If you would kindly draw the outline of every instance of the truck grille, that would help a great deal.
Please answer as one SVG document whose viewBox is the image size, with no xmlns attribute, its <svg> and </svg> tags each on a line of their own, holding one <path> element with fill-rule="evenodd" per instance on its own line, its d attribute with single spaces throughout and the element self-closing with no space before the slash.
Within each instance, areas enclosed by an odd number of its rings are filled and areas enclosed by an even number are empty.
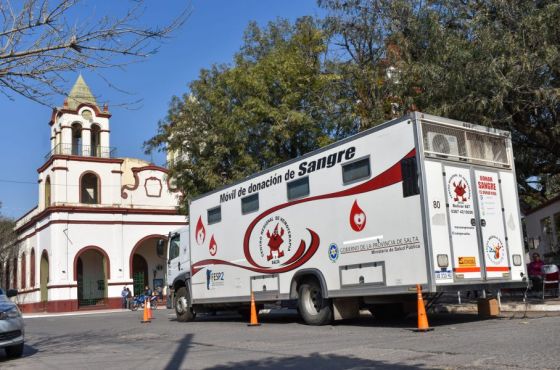
<svg viewBox="0 0 560 370">
<path fill-rule="evenodd" d="M 0 333 L 0 341 L 4 341 L 11 340 L 17 338 L 22 335 L 22 334 L 21 330 L 14 330 L 16 331 L 11 331 L 3 333 Z"/>
</svg>

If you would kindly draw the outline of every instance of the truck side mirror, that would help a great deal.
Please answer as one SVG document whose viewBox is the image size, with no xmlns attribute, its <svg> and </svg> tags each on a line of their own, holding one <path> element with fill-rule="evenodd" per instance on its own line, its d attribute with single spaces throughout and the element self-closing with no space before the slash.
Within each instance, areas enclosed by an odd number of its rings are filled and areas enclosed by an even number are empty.
<svg viewBox="0 0 560 370">
<path fill-rule="evenodd" d="M 164 256 L 165 240 L 163 239 L 159 239 L 157 242 L 156 248 L 156 252 L 159 257 L 163 257 Z"/>
<path fill-rule="evenodd" d="M 9 297 L 13 297 L 17 295 L 18 294 L 18 290 L 16 289 L 9 289 L 8 291 L 7 289 L 6 295 L 9 299 Z"/>
</svg>

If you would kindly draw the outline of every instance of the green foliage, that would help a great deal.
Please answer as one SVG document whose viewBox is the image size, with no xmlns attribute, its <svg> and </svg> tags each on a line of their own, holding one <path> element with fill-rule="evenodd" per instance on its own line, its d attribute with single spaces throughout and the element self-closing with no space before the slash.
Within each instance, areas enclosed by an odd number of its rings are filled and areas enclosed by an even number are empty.
<svg viewBox="0 0 560 370">
<path fill-rule="evenodd" d="M 399 114 L 411 109 L 512 131 L 519 186 L 525 205 L 529 207 L 551 195 L 548 179 L 560 173 L 560 144 L 559 99 L 560 36 L 558 25 L 560 21 L 560 4 L 556 1 L 505 1 L 497 0 L 475 1 L 446 0 L 438 1 L 347 1 L 329 0 L 318 2 L 328 9 L 330 23 L 337 25 L 334 29 L 351 58 L 352 63 L 358 66 L 372 62 L 373 66 L 358 69 L 362 83 L 369 86 L 379 86 L 380 74 L 371 75 L 370 70 L 382 65 L 395 67 L 398 71 L 398 78 L 393 85 L 381 80 L 387 90 L 380 98 L 391 97 L 398 105 Z M 368 109 L 365 113 L 371 112 L 370 120 L 375 122 L 380 119 L 379 109 Z M 375 45 L 375 48 L 358 48 L 354 45 Z"/>
<path fill-rule="evenodd" d="M 447 0 L 317 0 L 327 13 L 325 19 L 302 18 L 293 25 L 283 20 L 271 23 L 265 29 L 250 23 L 245 36 L 244 44 L 231 66 L 217 65 L 201 71 L 199 79 L 190 84 L 188 93 L 181 98 L 173 97 L 167 118 L 160 124 L 159 134 L 146 143 L 147 150 L 166 147 L 180 159 L 171 163 L 171 172 L 186 195 L 193 196 L 304 153 L 356 132 L 415 110 L 511 131 L 520 193 L 524 208 L 530 208 L 555 195 L 560 189 L 560 124 L 559 120 L 560 6 L 559 1 Z"/>
<path fill-rule="evenodd" d="M 14 244 L 16 240 L 16 235 L 14 231 L 15 223 L 12 219 L 5 217 L 0 214 L 0 287 L 5 281 L 5 275 L 4 267 L 6 262 L 11 258 L 17 254 L 17 246 Z M 2 205 L 0 201 L 0 210 Z"/>
<path fill-rule="evenodd" d="M 217 66 L 201 71 L 199 78 L 189 85 L 189 92 L 181 98 L 173 97 L 166 119 L 160 123 L 158 135 L 146 143 L 147 150 L 165 147 L 177 157 L 170 165 L 170 174 L 176 179 L 178 187 L 190 197 L 218 187 L 340 139 L 357 130 L 357 119 L 351 114 L 352 104 L 345 95 L 339 93 L 341 76 L 325 62 L 327 47 L 325 35 L 311 18 L 302 18 L 292 25 L 285 21 L 278 21 L 261 30 L 255 23 L 250 24 L 246 32 L 244 45 L 236 56 L 233 66 Z"/>
</svg>

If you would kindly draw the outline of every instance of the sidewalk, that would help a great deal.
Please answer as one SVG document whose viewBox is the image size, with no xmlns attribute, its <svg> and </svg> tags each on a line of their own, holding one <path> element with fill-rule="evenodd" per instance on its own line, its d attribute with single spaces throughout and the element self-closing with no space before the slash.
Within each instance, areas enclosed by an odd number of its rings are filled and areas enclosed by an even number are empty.
<svg viewBox="0 0 560 370">
<path fill-rule="evenodd" d="M 48 317 L 76 316 L 88 315 L 101 314 L 111 313 L 112 314 L 126 313 L 127 312 L 131 313 L 136 312 L 141 314 L 143 310 L 141 307 L 139 310 L 135 311 L 128 309 L 106 309 L 84 310 L 65 312 L 53 313 L 45 312 L 27 313 L 23 313 L 22 316 L 25 319 L 37 318 Z M 164 306 L 158 306 L 157 310 L 163 310 L 167 308 Z"/>
<path fill-rule="evenodd" d="M 543 300 L 540 296 L 530 295 L 527 298 L 526 302 L 523 302 L 523 295 L 517 295 L 511 296 L 506 294 L 501 296 L 501 304 L 500 311 L 505 312 L 560 312 L 560 298 L 548 297 L 548 296 Z M 461 297 L 461 304 L 458 303 L 457 297 L 447 296 L 442 298 L 439 302 L 434 305 L 433 310 L 436 312 L 463 313 L 472 313 L 478 311 L 477 304 L 477 299 L 468 299 L 464 297 Z"/>
</svg>

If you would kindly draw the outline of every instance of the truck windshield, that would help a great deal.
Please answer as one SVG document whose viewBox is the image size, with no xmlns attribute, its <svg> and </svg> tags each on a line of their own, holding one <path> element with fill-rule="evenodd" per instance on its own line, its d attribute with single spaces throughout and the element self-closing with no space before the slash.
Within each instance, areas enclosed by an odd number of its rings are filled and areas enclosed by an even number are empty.
<svg viewBox="0 0 560 370">
<path fill-rule="evenodd" d="M 174 234 L 171 238 L 169 245 L 169 258 L 170 260 L 175 258 L 179 256 L 180 250 L 180 246 L 179 248 L 180 242 L 180 234 Z"/>
</svg>

